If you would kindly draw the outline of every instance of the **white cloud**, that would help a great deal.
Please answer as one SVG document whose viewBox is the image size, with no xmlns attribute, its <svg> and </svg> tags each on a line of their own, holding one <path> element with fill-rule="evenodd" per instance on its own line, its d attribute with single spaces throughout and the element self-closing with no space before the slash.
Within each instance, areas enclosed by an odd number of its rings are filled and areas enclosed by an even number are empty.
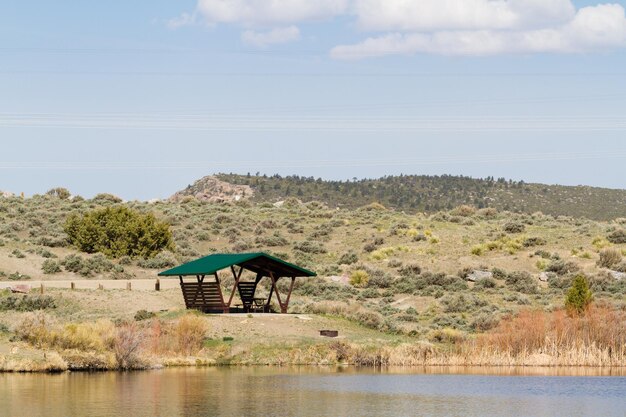
<svg viewBox="0 0 626 417">
<path fill-rule="evenodd" d="M 326 19 L 338 15 L 346 13 L 350 0 L 199 0 L 197 9 L 210 23 L 233 23 L 251 26 L 266 26 L 290 24 L 299 22 Z"/>
<path fill-rule="evenodd" d="M 575 13 L 575 9 L 570 0 L 382 0 L 355 0 L 355 10 L 360 27 L 365 30 L 384 31 L 413 31 L 452 30 L 509 29 L 555 23 L 560 23 L 571 19 Z"/>
<path fill-rule="evenodd" d="M 521 53 L 568 53 L 587 52 L 614 47 L 626 47 L 626 20 L 624 8 L 616 4 L 581 8 L 569 22 L 551 27 L 540 29 L 499 30 L 495 29 L 475 30 L 439 30 L 426 33 L 404 33 L 396 32 L 376 37 L 371 37 L 360 43 L 352 45 L 341 45 L 332 49 L 331 56 L 338 59 L 357 59 L 394 54 L 408 55 L 418 53 L 449 55 L 487 55 Z"/>
<path fill-rule="evenodd" d="M 623 6 L 616 4 L 603 4 L 576 9 L 571 0 L 198 0 L 196 10 L 167 22 L 170 28 L 193 24 L 201 20 L 208 24 L 224 24 L 242 27 L 241 39 L 245 43 L 259 47 L 299 40 L 301 35 L 297 23 L 324 20 L 339 16 L 355 18 L 357 29 L 371 35 L 362 41 L 351 45 L 339 45 L 332 49 L 331 56 L 340 59 L 355 59 L 393 54 L 490 55 L 516 53 L 574 53 L 626 46 L 626 19 Z"/>
<path fill-rule="evenodd" d="M 173 18 L 167 21 L 167 27 L 174 30 L 184 26 L 194 25 L 196 21 L 196 13 L 188 13 L 184 12 L 179 17 Z"/>
<path fill-rule="evenodd" d="M 244 43 L 261 48 L 264 48 L 273 44 L 282 44 L 300 40 L 300 32 L 297 26 L 290 26 L 288 27 L 275 28 L 269 31 L 263 32 L 258 32 L 250 30 L 245 31 L 241 34 L 241 38 Z"/>
</svg>

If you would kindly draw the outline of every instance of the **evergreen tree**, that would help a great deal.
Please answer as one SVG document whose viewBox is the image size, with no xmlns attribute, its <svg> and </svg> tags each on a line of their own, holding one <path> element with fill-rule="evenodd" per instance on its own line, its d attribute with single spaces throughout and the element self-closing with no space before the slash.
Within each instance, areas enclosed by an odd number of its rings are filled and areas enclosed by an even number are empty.
<svg viewBox="0 0 626 417">
<path fill-rule="evenodd" d="M 565 306 L 570 314 L 583 314 L 591 302 L 593 297 L 587 280 L 584 275 L 579 275 L 574 278 L 572 285 L 568 291 L 565 302 Z"/>
</svg>

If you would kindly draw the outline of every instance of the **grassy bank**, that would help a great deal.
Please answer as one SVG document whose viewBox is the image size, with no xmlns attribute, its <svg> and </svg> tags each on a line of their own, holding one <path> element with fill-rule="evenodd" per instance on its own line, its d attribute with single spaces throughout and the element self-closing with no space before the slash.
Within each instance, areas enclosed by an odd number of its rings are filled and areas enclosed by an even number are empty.
<svg viewBox="0 0 626 417">
<path fill-rule="evenodd" d="M 0 333 L 0 370 L 17 372 L 92 371 L 97 370 L 140 369 L 168 366 L 270 365 L 278 366 L 297 365 L 422 366 L 592 366 L 597 367 L 626 366 L 626 335 L 623 331 L 626 316 L 625 312 L 606 305 L 592 305 L 584 315 L 570 317 L 562 309 L 551 312 L 527 309 L 502 320 L 498 326 L 481 334 L 469 336 L 453 329 L 435 330 L 426 338 L 377 331 L 342 317 L 330 315 L 273 315 L 269 314 L 209 316 L 177 309 L 156 313 L 142 311 L 132 320 L 103 318 L 79 322 L 68 321 L 42 310 L 16 314 L 16 324 Z M 341 338 L 331 339 L 319 337 L 318 328 L 340 329 Z"/>
</svg>

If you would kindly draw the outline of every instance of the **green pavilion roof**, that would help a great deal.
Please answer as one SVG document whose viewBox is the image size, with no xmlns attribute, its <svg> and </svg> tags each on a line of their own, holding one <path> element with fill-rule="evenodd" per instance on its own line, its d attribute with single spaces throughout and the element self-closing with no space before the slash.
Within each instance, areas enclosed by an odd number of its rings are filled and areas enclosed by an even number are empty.
<svg viewBox="0 0 626 417">
<path fill-rule="evenodd" d="M 287 262 L 262 252 L 256 253 L 224 254 L 214 254 L 192 261 L 162 272 L 157 275 L 162 276 L 184 276 L 211 275 L 221 270 L 235 265 L 267 276 L 270 271 L 277 277 L 307 277 L 316 276 L 316 273 Z"/>
</svg>

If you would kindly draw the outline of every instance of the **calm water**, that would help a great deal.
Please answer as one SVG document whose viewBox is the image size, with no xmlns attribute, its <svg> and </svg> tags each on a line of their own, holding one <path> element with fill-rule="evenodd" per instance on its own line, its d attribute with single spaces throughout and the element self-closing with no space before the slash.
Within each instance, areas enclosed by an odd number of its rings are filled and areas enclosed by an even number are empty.
<svg viewBox="0 0 626 417">
<path fill-rule="evenodd" d="M 623 371 L 612 371 L 605 375 L 589 375 L 590 371 L 577 371 L 579 376 L 562 376 L 551 370 L 524 370 L 522 375 L 503 374 L 502 370 L 492 371 L 481 369 L 479 373 L 445 374 L 446 370 L 394 370 L 383 371 L 346 369 L 293 368 L 284 369 L 262 368 L 210 368 L 206 369 L 178 369 L 125 373 L 69 373 L 53 375 L 0 374 L 0 416 L 133 416 L 428 416 L 567 417 L 588 416 L 597 417 L 626 416 L 626 378 Z"/>
</svg>

